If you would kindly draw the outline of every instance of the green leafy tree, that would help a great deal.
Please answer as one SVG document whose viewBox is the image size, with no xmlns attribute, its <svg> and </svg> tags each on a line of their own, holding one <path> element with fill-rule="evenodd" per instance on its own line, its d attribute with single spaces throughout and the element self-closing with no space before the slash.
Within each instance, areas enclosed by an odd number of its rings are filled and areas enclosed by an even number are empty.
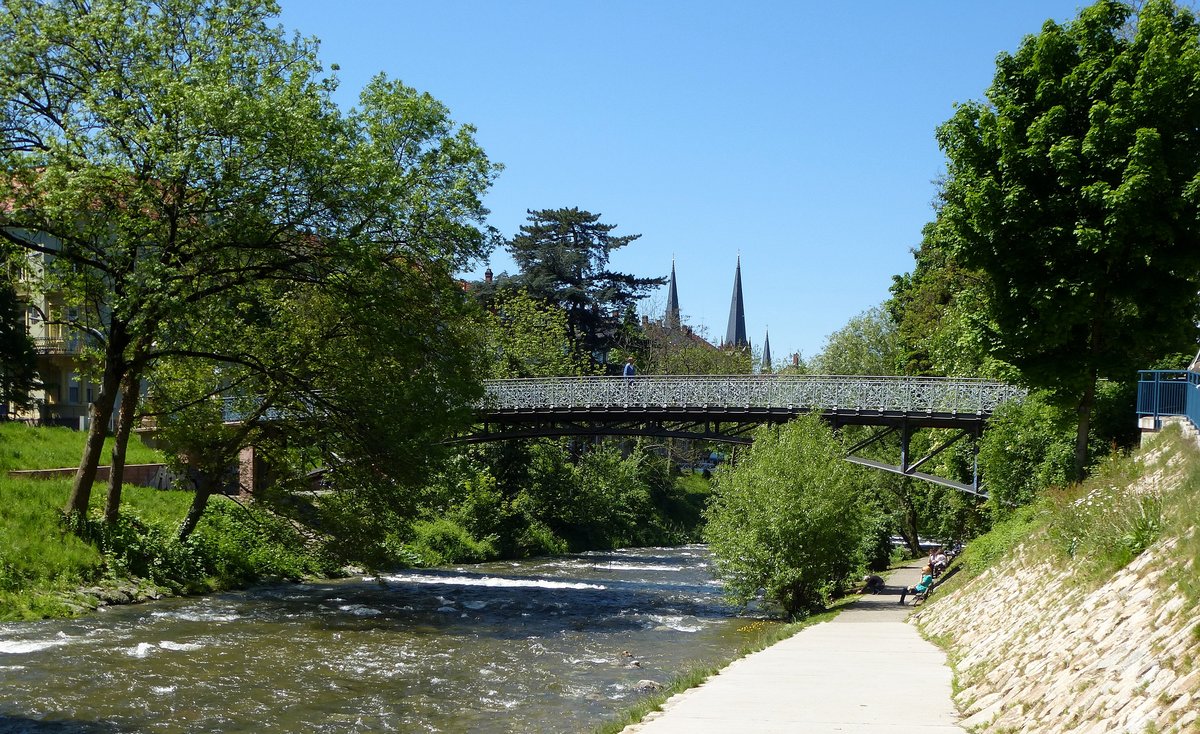
<svg viewBox="0 0 1200 734">
<path fill-rule="evenodd" d="M 913 272 L 894 277 L 890 298 L 884 305 L 898 328 L 902 353 L 902 373 L 919 376 L 956 376 L 1013 379 L 1015 371 L 989 354 L 984 338 L 987 327 L 986 287 L 983 275 L 960 264 L 951 253 L 945 226 L 939 222 L 932 222 L 924 228 L 921 246 L 914 251 L 915 265 Z"/>
<path fill-rule="evenodd" d="M 1183 351 L 1196 340 L 1198 274 L 1200 270 L 1200 137 L 1195 134 L 1200 112 L 1200 29 L 1192 14 L 1167 0 L 1148 0 L 1136 14 L 1129 5 L 1103 0 L 1085 8 L 1070 24 L 1045 23 L 1040 34 L 1026 38 L 1015 54 L 1001 54 L 987 101 L 964 104 L 938 131 L 938 141 L 950 160 L 939 219 L 952 233 L 951 252 L 964 265 L 985 275 L 989 348 L 995 356 L 1018 367 L 1031 385 L 1046 388 L 1078 412 L 1074 462 L 1076 476 L 1084 472 L 1098 377 L 1126 380 L 1164 353 Z"/>
<path fill-rule="evenodd" d="M 1047 392 L 1037 392 L 1018 402 L 1010 402 L 999 408 L 981 442 L 979 461 L 989 495 L 987 505 L 993 519 L 1003 518 L 1016 508 L 1031 502 L 1041 490 L 1054 486 L 1064 486 L 1072 475 L 1073 447 L 1070 415 L 1050 401 Z"/>
<path fill-rule="evenodd" d="M 496 294 L 486 318 L 486 328 L 488 336 L 488 352 L 492 359 L 490 376 L 494 378 L 546 377 L 588 374 L 591 370 L 588 359 L 576 351 L 571 340 L 565 312 L 560 307 L 533 299 L 524 290 L 509 290 Z"/>
<path fill-rule="evenodd" d="M 828 337 L 822 351 L 811 360 L 811 368 L 819 374 L 852 375 L 896 375 L 903 369 L 905 357 L 901 332 L 887 310 L 877 306 L 855 316 L 843 327 Z M 922 480 L 881 471 L 868 471 L 864 476 L 864 484 L 874 495 L 878 504 L 889 511 L 892 526 L 905 538 L 913 554 L 919 551 L 918 538 L 940 523 L 941 511 L 949 506 L 941 501 L 947 491 Z M 901 451 L 900 436 L 887 436 L 858 453 L 889 463 L 897 463 Z M 919 456 L 933 449 L 938 442 L 947 438 L 947 432 L 934 430 L 914 433 L 910 438 L 909 456 Z M 846 426 L 841 431 L 847 443 L 856 443 L 869 437 L 874 428 Z"/>
<path fill-rule="evenodd" d="M 230 308 L 217 308 L 177 343 L 179 354 L 160 359 L 151 373 L 150 390 L 163 443 L 171 454 L 197 459 L 200 467 L 229 467 L 242 449 L 253 445 L 279 488 L 307 488 L 306 474 L 317 467 L 326 470 L 323 481 L 328 486 L 356 495 L 352 506 L 377 513 L 415 516 L 421 499 L 412 489 L 419 486 L 440 456 L 439 440 L 473 421 L 470 403 L 481 395 L 483 336 L 475 321 L 476 308 L 446 268 L 413 268 L 402 262 L 380 269 L 371 259 L 345 270 L 347 279 L 319 286 L 264 281 Z M 214 424 L 208 411 L 218 402 L 233 412 Z M 205 508 L 199 491 L 185 531 Z M 344 535 L 364 530 L 347 521 L 335 524 Z"/>
<path fill-rule="evenodd" d="M 810 367 L 814 373 L 833 375 L 870 375 L 885 376 L 898 374 L 902 362 L 901 345 L 896 325 L 887 311 L 878 307 L 868 310 L 851 319 L 845 326 L 828 336 L 822 352 L 811 360 Z"/>
<path fill-rule="evenodd" d="M 761 428 L 756 432 L 754 445 L 735 467 L 717 473 L 713 500 L 708 508 L 705 536 L 711 546 L 716 571 L 732 598 L 742 604 L 754 598 L 760 588 L 790 616 L 818 609 L 831 593 L 860 568 L 864 560 L 860 553 L 873 529 L 868 503 L 862 502 L 859 469 L 844 460 L 842 446 L 818 415 L 807 415 L 778 428 Z"/>
<path fill-rule="evenodd" d="M 609 269 L 609 260 L 612 252 L 638 239 L 640 235 L 612 235 L 617 225 L 602 224 L 598 215 L 575 208 L 528 210 L 528 222 L 507 245 L 520 270 L 519 284 L 533 297 L 558 306 L 566 312 L 568 328 L 575 348 L 600 364 L 612 347 L 626 311 L 651 289 L 665 283 L 665 278 L 642 278 Z"/>
<path fill-rule="evenodd" d="M 751 374 L 755 356 L 749 349 L 720 349 L 707 340 L 704 329 L 696 329 L 686 324 L 677 325 L 652 322 L 644 330 L 641 340 L 629 352 L 637 354 L 638 370 L 645 374 L 688 375 L 720 375 Z"/>
<path fill-rule="evenodd" d="M 285 281 L 319 287 L 337 283 L 365 304 L 372 294 L 344 281 L 359 274 L 394 268 L 441 273 L 462 267 L 487 249 L 481 198 L 496 170 L 474 142 L 472 128 L 455 126 L 439 102 L 380 75 L 367 84 L 355 109 L 343 116 L 329 98 L 336 80 L 322 76 L 313 41 L 289 37 L 269 20 L 279 9 L 271 0 L 98 0 L 94 2 L 15 0 L 0 7 L 0 168 L 0 236 L 24 252 L 46 256 L 51 263 L 43 287 L 85 310 L 97 348 L 98 393 L 90 408 L 92 426 L 66 510 L 85 513 L 105 431 L 123 380 L 131 386 L 157 360 L 187 355 L 182 336 L 191 333 L 199 314 L 212 319 L 222 304 L 245 302 L 240 292 L 262 281 Z M 429 322 L 404 344 L 437 350 L 439 323 Z"/>
<path fill-rule="evenodd" d="M 25 328 L 22 303 L 11 284 L 0 281 L 0 413 L 10 404 L 20 407 L 27 407 L 30 403 L 30 393 L 36 381 L 36 357 L 33 343 Z"/>
</svg>

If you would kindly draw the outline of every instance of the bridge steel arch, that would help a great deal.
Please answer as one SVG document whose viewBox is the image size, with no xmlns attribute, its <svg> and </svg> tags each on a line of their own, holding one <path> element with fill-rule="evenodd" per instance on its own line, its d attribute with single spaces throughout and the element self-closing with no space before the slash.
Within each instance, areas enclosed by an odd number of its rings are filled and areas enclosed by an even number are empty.
<svg viewBox="0 0 1200 734">
<path fill-rule="evenodd" d="M 647 436 L 684 438 L 750 444 L 750 432 L 759 425 L 783 423 L 801 414 L 817 412 L 836 429 L 848 425 L 877 426 L 879 432 L 850 450 L 849 461 L 930 481 L 974 494 L 981 494 L 977 470 L 971 485 L 920 472 L 916 469 L 963 437 L 978 438 L 998 405 L 1025 396 L 1025 390 L 1004 383 L 965 378 L 782 375 L 686 376 L 652 376 L 632 377 L 569 377 L 492 380 L 485 382 L 485 396 L 477 406 L 480 428 L 471 434 L 455 437 L 452 442 L 473 443 L 518 438 L 560 436 Z M 910 462 L 907 448 L 913 431 L 923 428 L 957 428 L 958 433 L 919 461 Z M 853 453 L 893 433 L 900 433 L 901 455 L 898 465 L 857 457 Z"/>
</svg>

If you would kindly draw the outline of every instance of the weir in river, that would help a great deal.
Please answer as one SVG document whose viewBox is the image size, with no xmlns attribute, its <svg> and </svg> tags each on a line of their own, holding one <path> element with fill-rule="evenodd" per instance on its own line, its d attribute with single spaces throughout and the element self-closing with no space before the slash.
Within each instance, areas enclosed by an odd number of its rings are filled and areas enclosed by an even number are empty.
<svg viewBox="0 0 1200 734">
<path fill-rule="evenodd" d="M 680 669 L 726 658 L 745 642 L 747 620 L 724 602 L 702 546 L 587 553 L 562 557 L 412 571 L 322 583 L 274 585 L 239 592 L 106 609 L 83 619 L 0 624 L 0 730 L 24 732 L 367 732 L 586 732 L 638 699 L 642 681 L 665 683 Z"/>
</svg>

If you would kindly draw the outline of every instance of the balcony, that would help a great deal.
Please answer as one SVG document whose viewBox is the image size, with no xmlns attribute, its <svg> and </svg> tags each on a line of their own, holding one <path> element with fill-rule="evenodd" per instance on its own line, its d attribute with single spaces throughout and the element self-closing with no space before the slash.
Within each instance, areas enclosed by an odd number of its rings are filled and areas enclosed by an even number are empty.
<svg viewBox="0 0 1200 734">
<path fill-rule="evenodd" d="M 61 336 L 38 336 L 33 338 L 36 353 L 43 355 L 77 355 L 81 353 L 82 341 L 78 336 L 65 337 Z"/>
</svg>

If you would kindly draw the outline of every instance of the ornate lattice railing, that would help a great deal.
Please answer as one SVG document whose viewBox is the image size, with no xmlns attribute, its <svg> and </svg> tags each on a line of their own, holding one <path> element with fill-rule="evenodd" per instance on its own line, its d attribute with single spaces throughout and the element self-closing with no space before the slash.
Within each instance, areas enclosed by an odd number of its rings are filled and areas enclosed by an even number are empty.
<svg viewBox="0 0 1200 734">
<path fill-rule="evenodd" d="M 765 375 L 757 376 L 689 376 L 573 377 L 491 380 L 486 383 L 486 394 L 480 408 L 499 412 L 574 409 L 631 408 L 688 408 L 775 409 L 934 414 L 962 414 L 989 415 L 1003 402 L 1025 396 L 1025 390 L 1007 384 L 976 379 L 851 376 L 797 376 Z"/>
</svg>

